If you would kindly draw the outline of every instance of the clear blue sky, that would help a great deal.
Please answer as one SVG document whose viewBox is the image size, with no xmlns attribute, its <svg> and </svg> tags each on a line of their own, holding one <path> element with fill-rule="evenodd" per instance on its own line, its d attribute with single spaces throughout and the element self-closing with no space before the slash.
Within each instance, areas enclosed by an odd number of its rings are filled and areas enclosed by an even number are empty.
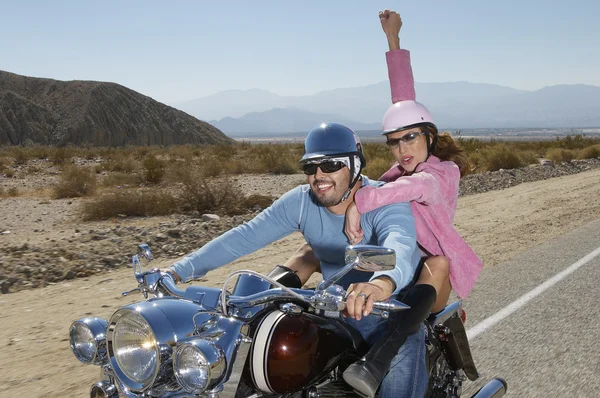
<svg viewBox="0 0 600 398">
<path fill-rule="evenodd" d="M 500 1 L 466 0 L 447 1 L 437 0 L 407 1 L 353 0 L 190 1 L 111 0 L 95 1 L 41 1 L 21 0 L 3 2 L 0 13 L 0 69 L 24 75 L 70 80 L 96 80 L 117 82 L 163 102 L 172 103 L 208 95 L 221 90 L 259 88 L 284 95 L 304 95 L 327 89 L 365 85 L 387 79 L 384 52 L 388 48 L 377 17 L 378 10 L 391 8 L 401 12 L 404 24 L 401 34 L 401 46 L 411 50 L 415 77 L 418 82 L 466 81 L 498 84 L 523 89 L 538 89 L 546 85 L 580 83 L 600 86 L 600 0 L 508 0 Z"/>
</svg>

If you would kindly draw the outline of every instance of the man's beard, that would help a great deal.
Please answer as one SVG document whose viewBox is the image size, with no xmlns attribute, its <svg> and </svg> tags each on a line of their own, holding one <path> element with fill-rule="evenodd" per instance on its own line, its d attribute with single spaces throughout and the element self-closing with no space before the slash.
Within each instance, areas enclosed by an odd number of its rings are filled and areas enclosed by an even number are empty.
<svg viewBox="0 0 600 398">
<path fill-rule="evenodd" d="M 345 193 L 346 192 L 338 192 L 338 187 L 335 183 L 328 181 L 327 182 L 315 180 L 312 185 L 312 189 L 318 202 L 325 207 L 332 207 L 337 205 L 342 202 L 342 199 Z M 328 191 L 326 195 L 318 193 L 318 187 L 319 183 L 325 183 L 332 184 L 332 188 Z"/>
</svg>

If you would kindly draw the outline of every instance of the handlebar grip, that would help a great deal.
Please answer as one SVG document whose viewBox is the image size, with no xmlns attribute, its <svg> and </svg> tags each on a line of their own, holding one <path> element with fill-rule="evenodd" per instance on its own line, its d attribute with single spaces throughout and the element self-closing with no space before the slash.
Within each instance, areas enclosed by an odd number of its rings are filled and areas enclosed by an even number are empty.
<svg viewBox="0 0 600 398">
<path fill-rule="evenodd" d="M 180 289 L 182 288 L 177 287 L 174 276 L 167 272 L 161 274 L 161 279 L 159 280 L 159 284 L 169 295 L 177 297 L 184 297 L 185 293 L 185 289 Z"/>
<path fill-rule="evenodd" d="M 390 299 L 392 300 L 388 300 L 379 302 L 374 302 L 373 308 L 376 309 L 383 311 L 388 311 L 392 312 L 397 311 L 410 309 L 410 306 L 407 305 L 397 300 L 393 299 Z"/>
</svg>

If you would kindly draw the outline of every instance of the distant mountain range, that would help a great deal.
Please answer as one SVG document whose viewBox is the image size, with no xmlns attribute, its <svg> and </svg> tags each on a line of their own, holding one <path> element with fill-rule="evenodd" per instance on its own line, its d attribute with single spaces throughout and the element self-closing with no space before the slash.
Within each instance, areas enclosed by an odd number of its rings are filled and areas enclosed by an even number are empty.
<svg viewBox="0 0 600 398">
<path fill-rule="evenodd" d="M 345 123 L 357 130 L 379 129 L 382 116 L 391 102 L 388 81 L 366 86 L 329 90 L 306 96 L 282 96 L 258 89 L 225 91 L 209 96 L 177 104 L 176 107 L 203 120 L 207 120 L 227 134 L 234 136 L 280 133 L 305 132 L 313 126 L 323 121 L 336 121 Z M 446 83 L 416 83 L 417 99 L 430 109 L 438 127 L 450 129 L 482 128 L 543 127 L 551 128 L 562 127 L 600 127 L 600 87 L 587 85 L 559 85 L 546 87 L 535 91 L 519 90 L 497 85 L 465 82 Z"/>
<path fill-rule="evenodd" d="M 306 132 L 320 122 L 335 121 L 343 124 L 350 125 L 357 130 L 374 130 L 380 127 L 380 123 L 362 123 L 347 117 L 340 115 L 316 113 L 292 107 L 287 108 L 276 108 L 262 112 L 251 112 L 239 118 L 226 117 L 220 120 L 211 120 L 209 123 L 216 126 L 223 131 L 233 136 L 240 135 L 271 135 L 279 133 L 283 133 Z"/>
<path fill-rule="evenodd" d="M 101 146 L 196 144 L 229 143 L 234 141 L 211 125 L 123 86 L 113 83 L 86 81 L 63 81 L 31 77 L 0 71 L 0 145 L 18 145 L 30 142 L 47 145 L 86 144 Z"/>
</svg>

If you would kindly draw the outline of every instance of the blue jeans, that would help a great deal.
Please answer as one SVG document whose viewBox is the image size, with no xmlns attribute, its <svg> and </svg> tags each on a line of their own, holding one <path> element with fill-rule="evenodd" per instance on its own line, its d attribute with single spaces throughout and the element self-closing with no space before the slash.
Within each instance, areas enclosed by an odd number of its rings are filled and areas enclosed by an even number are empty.
<svg viewBox="0 0 600 398">
<path fill-rule="evenodd" d="M 425 335 L 423 325 L 417 333 L 408 337 L 406 341 L 392 361 L 390 370 L 383 380 L 379 390 L 379 398 L 403 398 L 424 397 L 428 386 L 428 377 L 426 369 L 425 356 Z M 344 318 L 347 323 L 357 329 L 368 344 L 371 345 L 384 333 L 387 327 L 387 320 L 374 316 L 366 316 L 359 321 L 349 318 Z"/>
</svg>

